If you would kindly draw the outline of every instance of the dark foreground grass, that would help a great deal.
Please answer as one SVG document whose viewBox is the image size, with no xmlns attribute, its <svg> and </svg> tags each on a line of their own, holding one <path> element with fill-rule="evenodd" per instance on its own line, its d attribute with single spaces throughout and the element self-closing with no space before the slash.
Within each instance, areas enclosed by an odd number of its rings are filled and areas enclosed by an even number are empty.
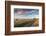
<svg viewBox="0 0 46 36">
<path fill-rule="evenodd" d="M 33 19 L 22 19 L 14 20 L 14 27 L 35 27 L 39 25 L 38 22 L 39 24 L 39 19 L 37 18 L 38 19 L 34 18 L 36 19 L 31 20 Z"/>
</svg>

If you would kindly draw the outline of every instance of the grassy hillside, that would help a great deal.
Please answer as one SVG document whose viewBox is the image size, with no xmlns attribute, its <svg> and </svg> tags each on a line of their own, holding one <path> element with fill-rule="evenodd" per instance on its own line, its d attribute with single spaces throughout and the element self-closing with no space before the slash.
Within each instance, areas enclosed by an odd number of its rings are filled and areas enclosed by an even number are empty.
<svg viewBox="0 0 46 36">
<path fill-rule="evenodd" d="M 29 27 L 34 26 L 32 27 L 37 26 L 38 26 L 39 22 L 39 19 L 37 18 L 33 18 L 35 19 L 14 19 L 14 27 Z"/>
</svg>

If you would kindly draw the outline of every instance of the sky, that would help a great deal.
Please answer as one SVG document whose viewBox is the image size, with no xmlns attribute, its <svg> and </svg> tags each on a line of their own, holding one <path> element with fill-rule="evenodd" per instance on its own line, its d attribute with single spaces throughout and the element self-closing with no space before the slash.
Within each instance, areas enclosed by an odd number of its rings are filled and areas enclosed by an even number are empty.
<svg viewBox="0 0 46 36">
<path fill-rule="evenodd" d="M 14 11 L 14 16 L 17 18 L 23 19 L 23 18 L 27 19 L 26 18 L 30 19 L 31 18 L 36 18 L 37 17 L 38 19 L 39 15 L 39 10 L 37 9 L 19 9 L 15 8 Z"/>
</svg>

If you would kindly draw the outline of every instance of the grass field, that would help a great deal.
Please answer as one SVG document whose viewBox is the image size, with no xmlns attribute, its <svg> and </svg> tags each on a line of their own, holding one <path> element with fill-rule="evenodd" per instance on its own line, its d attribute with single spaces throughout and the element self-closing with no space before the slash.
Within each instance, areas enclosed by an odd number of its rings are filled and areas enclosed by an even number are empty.
<svg viewBox="0 0 46 36">
<path fill-rule="evenodd" d="M 35 27 L 39 25 L 39 19 L 37 18 L 33 18 L 35 19 L 14 19 L 14 27 Z"/>
</svg>

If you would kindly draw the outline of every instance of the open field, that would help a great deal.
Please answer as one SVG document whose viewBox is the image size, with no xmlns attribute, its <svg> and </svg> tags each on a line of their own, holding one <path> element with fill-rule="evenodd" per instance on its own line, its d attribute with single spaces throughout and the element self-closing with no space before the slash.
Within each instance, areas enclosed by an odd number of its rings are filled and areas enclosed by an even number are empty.
<svg viewBox="0 0 46 36">
<path fill-rule="evenodd" d="M 32 25 L 32 27 L 40 25 L 39 24 L 39 19 L 37 18 L 33 18 L 35 19 L 14 19 L 14 27 L 31 27 Z"/>
</svg>

